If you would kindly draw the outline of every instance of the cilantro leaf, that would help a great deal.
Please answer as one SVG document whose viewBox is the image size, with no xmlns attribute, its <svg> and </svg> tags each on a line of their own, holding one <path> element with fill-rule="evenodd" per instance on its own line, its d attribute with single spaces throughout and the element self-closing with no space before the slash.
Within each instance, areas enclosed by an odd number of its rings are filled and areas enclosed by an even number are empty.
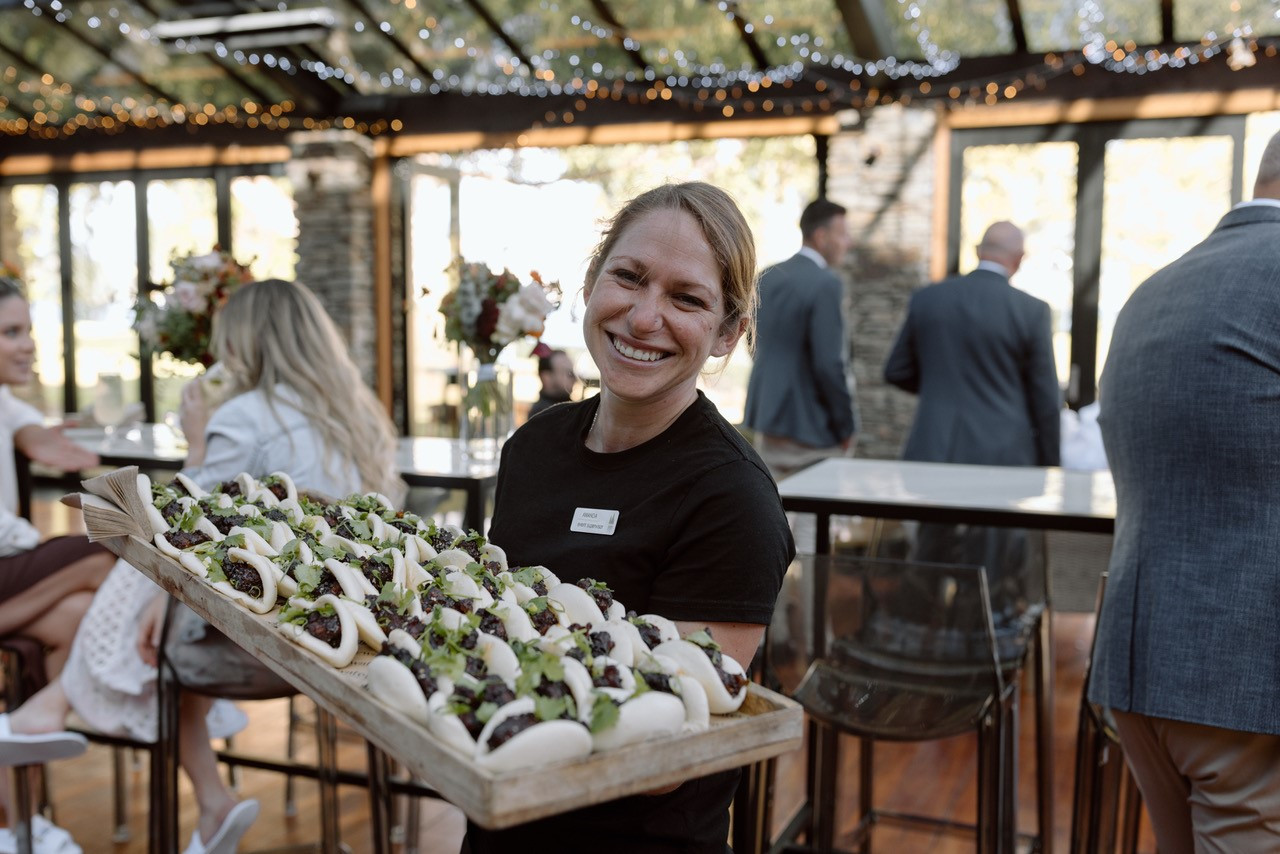
<svg viewBox="0 0 1280 854">
<path fill-rule="evenodd" d="M 620 708 L 613 698 L 602 692 L 595 692 L 590 716 L 589 727 L 591 734 L 597 734 L 612 728 L 617 724 L 620 718 Z"/>
</svg>

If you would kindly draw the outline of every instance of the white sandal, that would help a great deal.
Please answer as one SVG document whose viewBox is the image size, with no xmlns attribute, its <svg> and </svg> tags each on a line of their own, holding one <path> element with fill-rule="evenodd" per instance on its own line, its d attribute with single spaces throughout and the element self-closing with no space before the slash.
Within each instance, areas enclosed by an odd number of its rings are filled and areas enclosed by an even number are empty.
<svg viewBox="0 0 1280 854">
<path fill-rule="evenodd" d="M 12 732 L 9 720 L 9 714 L 0 714 L 0 766 L 15 766 L 39 764 L 80 755 L 87 749 L 87 741 L 83 735 L 66 731 L 35 734 L 20 734 Z"/>
</svg>

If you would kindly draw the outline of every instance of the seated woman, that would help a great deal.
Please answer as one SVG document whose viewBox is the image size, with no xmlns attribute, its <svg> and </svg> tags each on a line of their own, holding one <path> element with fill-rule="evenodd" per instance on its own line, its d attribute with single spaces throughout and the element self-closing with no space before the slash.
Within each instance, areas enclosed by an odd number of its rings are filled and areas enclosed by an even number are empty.
<svg viewBox="0 0 1280 854">
<path fill-rule="evenodd" d="M 378 491 L 398 501 L 404 490 L 395 468 L 395 431 L 381 404 L 364 383 L 341 336 L 317 298 L 302 284 L 270 279 L 239 289 L 215 318 L 212 351 L 225 367 L 232 396 L 210 415 L 198 380 L 184 387 L 180 418 L 190 446 L 184 473 L 207 489 L 244 471 L 258 478 L 277 470 L 289 473 L 300 489 L 337 497 L 360 491 Z M 155 740 L 155 652 L 168 598 L 143 574 L 123 564 L 110 574 L 86 616 L 62 676 L 8 717 L 13 733 L 45 733 L 61 729 L 70 708 L 98 730 Z M 180 713 L 180 763 L 192 782 L 200 810 L 199 822 L 186 853 L 231 852 L 257 815 L 257 801 L 237 802 L 219 775 L 206 724 L 210 698 L 184 691 Z M 214 631 L 184 608 L 174 618 L 184 639 L 198 644 Z M 228 655 L 237 649 L 213 644 L 209 648 Z M 0 757 L 6 740 L 0 737 Z"/>
<path fill-rule="evenodd" d="M 46 650 L 42 669 L 49 678 L 57 677 L 68 658 L 77 625 L 89 607 L 94 591 L 99 587 L 117 559 L 107 550 L 81 536 L 54 537 L 41 543 L 38 530 L 17 514 L 17 481 L 14 463 L 14 446 L 31 459 L 62 470 L 77 470 L 97 465 L 98 457 L 67 439 L 58 428 L 45 428 L 40 411 L 14 398 L 9 387 L 30 381 L 35 353 L 29 306 L 18 281 L 0 276 L 0 636 L 24 636 L 39 642 Z M 0 761 L 22 761 L 21 751 L 34 748 L 43 755 L 72 756 L 84 749 L 84 739 L 67 732 L 14 740 L 17 756 L 7 756 L 0 745 Z M 34 830 L 41 836 L 62 834 L 41 817 Z M 0 734 L 9 735 L 9 716 L 0 714 Z M 0 849 L 9 830 L 0 828 Z"/>
</svg>

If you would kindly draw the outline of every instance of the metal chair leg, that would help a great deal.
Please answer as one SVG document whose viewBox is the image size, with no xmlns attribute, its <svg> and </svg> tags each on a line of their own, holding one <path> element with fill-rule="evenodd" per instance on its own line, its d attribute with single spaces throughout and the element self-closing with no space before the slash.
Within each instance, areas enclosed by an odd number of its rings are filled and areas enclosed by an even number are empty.
<svg viewBox="0 0 1280 854">
<path fill-rule="evenodd" d="M 335 717 L 321 706 L 316 707 L 316 726 L 319 760 L 319 770 L 321 845 L 322 854 L 338 854 L 340 842 L 338 819 L 337 768 L 337 725 Z"/>
<path fill-rule="evenodd" d="M 391 849 L 390 836 L 392 797 L 389 785 L 389 760 L 386 754 L 371 743 L 367 742 L 367 758 L 368 794 L 370 810 L 370 828 L 372 840 L 372 851 L 376 854 L 390 854 Z"/>
<path fill-rule="evenodd" d="M 1053 854 L 1054 821 L 1053 770 L 1053 713 L 1054 703 L 1053 676 L 1054 672 L 1051 611 L 1047 605 L 1040 615 L 1035 643 L 1036 768 L 1037 778 L 1038 840 L 1041 854 Z"/>
<path fill-rule="evenodd" d="M 38 766 L 12 766 L 9 771 L 14 813 L 10 818 L 9 823 L 16 842 L 17 854 L 32 854 L 33 846 L 31 834 L 32 802 L 33 787 L 31 776 Z"/>
<path fill-rule="evenodd" d="M 125 779 L 127 775 L 125 749 L 118 746 L 111 747 L 112 757 L 113 793 L 113 807 L 114 829 L 112 833 L 112 841 L 116 843 L 125 843 L 131 839 L 131 832 L 129 827 L 127 807 L 128 795 Z"/>
<path fill-rule="evenodd" d="M 298 714 L 295 704 L 295 695 L 287 698 L 288 706 L 288 722 L 286 740 L 286 755 L 289 760 L 293 760 L 296 755 L 296 745 Z M 284 816 L 292 817 L 297 815 L 297 807 L 295 795 L 295 777 L 291 774 L 287 774 L 285 783 Z"/>
</svg>

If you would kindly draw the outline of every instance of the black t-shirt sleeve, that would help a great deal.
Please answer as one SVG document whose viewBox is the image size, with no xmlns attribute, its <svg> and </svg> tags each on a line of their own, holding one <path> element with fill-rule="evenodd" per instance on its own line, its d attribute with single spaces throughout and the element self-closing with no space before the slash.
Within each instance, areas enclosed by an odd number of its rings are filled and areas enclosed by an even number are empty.
<svg viewBox="0 0 1280 854">
<path fill-rule="evenodd" d="M 673 619 L 691 621 L 769 623 L 785 570 L 794 554 L 793 542 L 773 480 L 748 460 L 742 459 L 715 467 L 696 480 L 673 515 L 673 539 L 664 563 L 653 579 L 650 604 L 654 611 Z"/>
</svg>

